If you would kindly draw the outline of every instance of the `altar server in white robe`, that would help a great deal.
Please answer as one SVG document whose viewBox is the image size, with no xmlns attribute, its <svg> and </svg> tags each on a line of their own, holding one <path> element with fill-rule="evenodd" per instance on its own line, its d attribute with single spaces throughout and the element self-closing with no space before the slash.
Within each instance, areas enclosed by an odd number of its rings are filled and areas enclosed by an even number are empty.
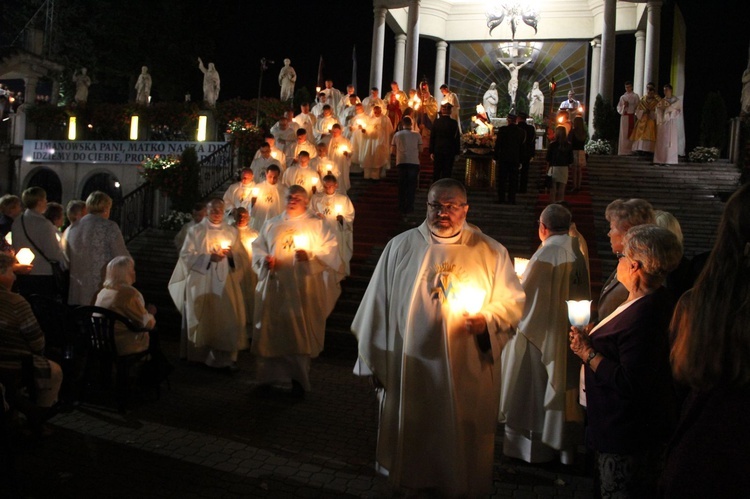
<svg viewBox="0 0 750 499">
<path fill-rule="evenodd" d="M 316 143 L 330 141 L 331 136 L 330 136 L 333 125 L 338 123 L 338 119 L 333 115 L 331 106 L 326 104 L 323 108 L 322 116 L 317 120 L 314 133 Z"/>
<path fill-rule="evenodd" d="M 301 186 L 292 186 L 289 190 L 285 212 L 265 223 L 253 245 L 253 266 L 259 278 L 252 349 L 258 360 L 257 379 L 260 386 L 268 389 L 271 383 L 292 381 L 292 395 L 301 397 L 311 389 L 309 378 L 310 360 L 323 351 L 326 320 L 340 294 L 340 286 L 335 279 L 327 278 L 324 274 L 337 272 L 341 265 L 335 237 L 323 221 L 308 211 L 309 197 Z"/>
<path fill-rule="evenodd" d="M 344 137 L 340 123 L 333 126 L 331 133 L 331 140 L 328 145 L 328 155 L 335 165 L 334 170 L 341 172 L 337 175 L 338 185 L 338 191 L 342 193 L 346 194 L 351 186 L 350 181 L 350 172 L 352 153 L 352 147 L 351 142 Z"/>
<path fill-rule="evenodd" d="M 180 355 L 190 361 L 204 363 L 210 367 L 235 369 L 238 351 L 247 347 L 247 338 L 245 332 L 246 318 L 240 280 L 244 271 L 241 267 L 243 260 L 234 258 L 232 248 L 241 248 L 238 231 L 224 222 L 224 202 L 217 197 L 208 202 L 208 216 L 189 231 L 180 253 L 180 258 L 171 277 L 168 288 L 175 305 L 183 314 L 183 332 Z"/>
<path fill-rule="evenodd" d="M 635 112 L 640 102 L 640 98 L 637 94 L 633 92 L 633 83 L 628 80 L 625 84 L 625 92 L 620 98 L 617 105 L 617 112 L 621 115 L 618 148 L 618 155 L 629 155 L 633 153 L 632 149 L 633 143 L 630 138 L 635 126 Z"/>
<path fill-rule="evenodd" d="M 654 148 L 654 155 L 653 162 L 656 164 L 678 164 L 679 139 L 678 128 L 678 120 L 682 112 L 682 105 L 680 99 L 673 95 L 671 84 L 666 84 L 663 89 L 664 93 L 664 97 L 659 102 L 656 107 L 656 122 L 657 136 Z"/>
<path fill-rule="evenodd" d="M 240 181 L 232 184 L 229 187 L 225 192 L 223 198 L 227 215 L 231 214 L 236 208 L 243 207 L 248 208 L 252 194 L 252 189 L 255 187 L 254 174 L 252 167 L 246 167 L 241 170 L 240 177 Z"/>
<path fill-rule="evenodd" d="M 386 176 L 386 170 L 390 168 L 391 162 L 390 146 L 393 133 L 393 127 L 389 118 L 382 112 L 382 108 L 376 105 L 373 109 L 373 114 L 368 123 L 365 135 L 363 156 L 361 165 L 363 169 L 365 179 L 379 179 Z"/>
<path fill-rule="evenodd" d="M 297 137 L 296 142 L 288 146 L 285 152 L 286 158 L 286 168 L 287 168 L 297 163 L 299 154 L 300 152 L 304 151 L 308 152 L 310 158 L 314 158 L 317 154 L 315 146 L 309 139 L 313 136 L 308 134 L 304 128 L 301 128 L 296 131 Z"/>
<path fill-rule="evenodd" d="M 444 84 L 440 86 L 440 90 L 443 96 L 441 104 L 448 103 L 452 105 L 451 110 L 450 117 L 458 122 L 459 133 L 463 132 L 462 131 L 461 121 L 459 116 L 460 108 L 459 100 L 457 94 L 451 91 L 447 85 Z"/>
<path fill-rule="evenodd" d="M 258 231 L 252 228 L 249 224 L 250 216 L 248 211 L 244 208 L 238 208 L 236 211 L 236 221 L 235 226 L 238 231 L 241 247 L 236 247 L 233 255 L 235 259 L 242 259 L 242 275 L 240 282 L 245 308 L 246 318 L 246 333 L 248 338 L 252 339 L 253 327 L 252 319 L 254 315 L 255 297 L 255 291 L 257 284 L 257 275 L 252 268 L 252 243 L 258 236 Z"/>
<path fill-rule="evenodd" d="M 300 129 L 301 128 L 305 129 L 309 137 L 313 137 L 313 132 L 316 120 L 316 118 L 310 111 L 310 104 L 305 102 L 301 104 L 300 108 L 301 112 L 293 118 L 295 122 Z"/>
<path fill-rule="evenodd" d="M 353 252 L 353 224 L 355 213 L 354 207 L 348 195 L 337 192 L 339 183 L 334 175 L 329 174 L 322 177 L 322 191 L 312 197 L 311 210 L 328 224 L 329 228 L 336 236 L 339 254 L 343 263 L 342 271 L 339 275 L 339 280 L 346 276 L 350 275 L 350 262 Z"/>
<path fill-rule="evenodd" d="M 468 207 L 464 185 L 452 179 L 441 179 L 429 189 L 427 217 L 422 225 L 399 235 L 389 242 L 380 258 L 352 325 L 352 331 L 358 339 L 359 358 L 354 374 L 371 376 L 380 402 L 378 439 L 376 453 L 377 469 L 389 477 L 394 486 L 420 490 L 425 496 L 474 497 L 491 494 L 495 435 L 500 388 L 500 358 L 502 350 L 520 319 L 524 303 L 524 294 L 505 246 L 465 223 Z"/>
<path fill-rule="evenodd" d="M 261 147 L 259 151 L 260 155 L 253 160 L 250 166 L 253 172 L 256 185 L 264 181 L 266 176 L 267 167 L 273 164 L 277 166 L 281 169 L 285 169 L 285 165 L 271 155 L 271 148 L 266 141 Z"/>
<path fill-rule="evenodd" d="M 568 318 L 566 300 L 590 299 L 588 270 L 577 240 L 568 235 L 571 219 L 570 211 L 558 204 L 546 206 L 541 215 L 538 232 L 542 245 L 533 255 L 521 279 L 526 296 L 524 313 L 518 328 L 518 333 L 505 348 L 502 358 L 502 387 L 499 420 L 505 422 L 503 449 L 506 455 L 532 463 L 547 462 L 559 457 L 564 464 L 571 464 L 578 445 L 583 442 L 582 413 L 577 401 L 580 362 L 570 351 L 567 340 Z"/>
<path fill-rule="evenodd" d="M 362 101 L 363 106 L 366 114 L 370 116 L 372 115 L 375 106 L 380 106 L 382 110 L 386 109 L 385 103 L 379 96 L 379 89 L 376 87 L 372 87 L 370 91 L 370 95 L 364 99 Z"/>
<path fill-rule="evenodd" d="M 307 192 L 309 197 L 316 193 L 320 187 L 320 177 L 316 170 L 310 164 L 310 155 L 305 151 L 300 152 L 296 163 L 285 171 L 282 177 L 282 183 L 287 189 L 294 185 L 302 186 Z"/>
<path fill-rule="evenodd" d="M 286 200 L 286 188 L 280 181 L 281 175 L 281 171 L 279 167 L 275 165 L 270 165 L 266 171 L 266 180 L 258 185 L 258 194 L 254 201 L 251 199 L 251 219 L 250 223 L 251 227 L 257 231 L 261 229 L 265 221 L 278 215 L 283 212 Z"/>
</svg>

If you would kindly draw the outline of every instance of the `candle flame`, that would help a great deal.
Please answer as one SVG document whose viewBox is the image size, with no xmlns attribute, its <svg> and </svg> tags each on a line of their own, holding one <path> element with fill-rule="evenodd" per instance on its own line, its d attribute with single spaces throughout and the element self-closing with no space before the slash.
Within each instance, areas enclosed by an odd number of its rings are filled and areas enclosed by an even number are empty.
<svg viewBox="0 0 750 499">
<path fill-rule="evenodd" d="M 529 259 L 515 257 L 514 260 L 514 267 L 517 277 L 520 279 L 527 267 L 529 263 Z"/>
<path fill-rule="evenodd" d="M 334 208 L 336 215 L 340 215 L 343 211 L 343 205 L 339 204 L 336 204 Z"/>
<path fill-rule="evenodd" d="M 272 151 L 271 154 L 271 156 L 275 159 L 277 158 L 278 154 L 276 151 Z"/>
<path fill-rule="evenodd" d="M 465 312 L 470 315 L 475 315 L 481 310 L 486 294 L 486 290 L 474 287 L 466 287 L 461 292 L 461 300 Z"/>
<path fill-rule="evenodd" d="M 309 236 L 302 234 L 293 234 L 293 240 L 294 246 L 296 250 L 303 250 L 307 251 L 309 248 Z"/>
<path fill-rule="evenodd" d="M 251 191 L 252 197 L 257 197 L 259 193 L 259 188 L 257 187 L 253 187 Z"/>
<path fill-rule="evenodd" d="M 312 185 L 315 186 L 318 184 L 319 178 L 317 177 L 313 177 L 311 180 Z"/>
<path fill-rule="evenodd" d="M 226 240 L 223 240 L 220 242 L 220 246 L 222 250 L 226 250 L 230 248 L 230 241 Z"/>
</svg>

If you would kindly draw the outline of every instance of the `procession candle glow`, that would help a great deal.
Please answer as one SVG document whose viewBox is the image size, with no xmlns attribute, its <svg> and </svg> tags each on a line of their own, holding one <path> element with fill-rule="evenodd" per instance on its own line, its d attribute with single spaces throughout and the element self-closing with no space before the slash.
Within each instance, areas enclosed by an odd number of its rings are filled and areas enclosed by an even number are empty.
<svg viewBox="0 0 750 499">
<path fill-rule="evenodd" d="M 342 154 L 350 152 L 348 148 L 344 145 L 343 145 L 339 147 L 339 153 Z"/>
<path fill-rule="evenodd" d="M 326 165 L 326 169 L 329 175 L 331 173 L 333 166 L 333 165 L 329 163 L 327 164 Z"/>
<path fill-rule="evenodd" d="M 335 214 L 337 215 L 337 216 L 342 214 L 343 210 L 343 206 L 340 204 L 336 204 L 334 207 Z"/>
<path fill-rule="evenodd" d="M 568 300 L 566 301 L 568 308 L 568 317 L 572 326 L 581 327 L 586 326 L 590 320 L 590 309 L 592 301 L 590 300 L 581 300 L 577 301 L 573 300 Z"/>
<path fill-rule="evenodd" d="M 275 159 L 277 158 L 278 154 L 276 151 L 272 151 L 271 154 L 271 156 Z"/>
<path fill-rule="evenodd" d="M 578 108 L 578 112 L 581 113 L 583 113 L 583 108 L 584 110 L 583 106 L 579 106 Z"/>
<path fill-rule="evenodd" d="M 257 197 L 259 193 L 259 188 L 257 187 L 253 187 L 251 191 L 252 198 L 253 197 Z"/>
<path fill-rule="evenodd" d="M 529 259 L 515 257 L 514 260 L 514 268 L 517 276 L 520 279 L 527 267 L 529 263 Z"/>
<path fill-rule="evenodd" d="M 309 248 L 309 236 L 302 234 L 293 234 L 293 240 L 294 246 L 296 250 L 303 250 L 307 251 Z"/>
<path fill-rule="evenodd" d="M 466 313 L 470 315 L 476 315 L 481 309 L 487 292 L 483 289 L 472 287 L 461 290 L 461 299 L 463 307 Z"/>
<path fill-rule="evenodd" d="M 230 248 L 230 241 L 226 240 L 222 240 L 220 243 L 220 247 L 222 250 L 226 250 Z"/>
<path fill-rule="evenodd" d="M 18 263 L 22 265 L 27 266 L 31 264 L 35 258 L 34 253 L 28 248 L 21 248 L 16 254 L 16 259 Z"/>
<path fill-rule="evenodd" d="M 320 93 L 321 88 L 320 86 L 316 86 L 316 93 Z"/>
<path fill-rule="evenodd" d="M 312 185 L 315 186 L 318 184 L 319 179 L 317 177 L 313 177 L 311 180 Z"/>
<path fill-rule="evenodd" d="M 13 242 L 12 241 L 12 232 L 8 232 L 5 237 L 5 241 L 10 245 L 12 246 Z"/>
<path fill-rule="evenodd" d="M 327 128 L 328 132 L 331 132 L 332 130 L 332 126 L 333 128 L 334 123 L 330 123 L 332 124 L 329 124 Z"/>
<path fill-rule="evenodd" d="M 477 114 L 484 114 L 486 111 L 483 105 L 482 104 L 478 104 L 476 107 L 476 110 Z"/>
<path fill-rule="evenodd" d="M 558 118 L 558 122 L 561 123 L 565 122 L 564 121 L 564 117 L 562 116 L 561 116 Z"/>
</svg>

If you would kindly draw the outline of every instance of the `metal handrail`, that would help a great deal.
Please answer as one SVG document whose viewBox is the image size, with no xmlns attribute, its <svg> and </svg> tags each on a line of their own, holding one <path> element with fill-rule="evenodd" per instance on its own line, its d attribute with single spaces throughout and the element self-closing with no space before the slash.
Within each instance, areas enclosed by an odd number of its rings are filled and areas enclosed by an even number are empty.
<svg viewBox="0 0 750 499">
<path fill-rule="evenodd" d="M 228 142 L 213 153 L 202 160 L 199 165 L 200 179 L 200 194 L 203 199 L 210 194 L 233 176 L 234 172 L 232 144 Z"/>
</svg>

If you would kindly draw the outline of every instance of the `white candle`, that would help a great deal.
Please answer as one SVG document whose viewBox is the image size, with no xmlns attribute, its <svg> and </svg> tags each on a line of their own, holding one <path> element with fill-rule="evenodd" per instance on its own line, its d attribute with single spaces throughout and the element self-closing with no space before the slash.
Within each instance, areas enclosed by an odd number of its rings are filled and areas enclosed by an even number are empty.
<svg viewBox="0 0 750 499">
<path fill-rule="evenodd" d="M 519 279 L 521 278 L 527 267 L 529 263 L 529 259 L 515 257 L 514 260 L 514 266 L 515 272 Z"/>
<path fill-rule="evenodd" d="M 257 187 L 253 187 L 251 191 L 252 197 L 257 197 L 259 193 L 259 188 Z"/>
<path fill-rule="evenodd" d="M 307 251 L 309 248 L 309 236 L 302 234 L 293 234 L 293 240 L 294 246 L 296 250 L 303 250 Z"/>
<path fill-rule="evenodd" d="M 27 266 L 31 264 L 35 258 L 34 253 L 28 248 L 21 248 L 16 254 L 16 259 L 18 263 L 22 265 Z"/>
<path fill-rule="evenodd" d="M 332 126 L 333 128 L 334 123 L 330 123 L 327 128 L 328 132 L 331 132 L 332 130 Z"/>
<path fill-rule="evenodd" d="M 329 163 L 325 165 L 326 169 L 328 174 L 331 174 L 333 166 L 333 165 Z"/>
<path fill-rule="evenodd" d="M 475 315 L 481 310 L 486 294 L 486 290 L 474 287 L 467 287 L 462 290 L 460 294 L 463 308 L 466 313 L 470 315 Z"/>
<path fill-rule="evenodd" d="M 317 186 L 319 179 L 318 177 L 313 177 L 311 180 L 312 186 Z"/>
<path fill-rule="evenodd" d="M 343 205 L 339 204 L 335 204 L 334 209 L 335 213 L 337 216 L 342 214 L 343 210 Z"/>
<path fill-rule="evenodd" d="M 345 146 L 343 145 L 338 148 L 340 154 L 344 154 L 349 152 L 348 148 Z"/>
<path fill-rule="evenodd" d="M 486 111 L 483 105 L 482 104 L 478 104 L 476 107 L 477 114 L 484 114 Z"/>
<path fill-rule="evenodd" d="M 223 250 L 228 250 L 230 247 L 230 241 L 226 240 L 222 240 L 220 243 L 220 248 Z"/>
<path fill-rule="evenodd" d="M 577 301 L 573 300 L 568 300 L 566 301 L 568 308 L 568 314 L 569 320 L 572 326 L 581 327 L 586 326 L 590 320 L 590 309 L 592 301 L 590 300 L 581 300 Z"/>
<path fill-rule="evenodd" d="M 278 154 L 276 151 L 272 151 L 271 154 L 271 156 L 275 159 L 277 158 Z"/>
</svg>

